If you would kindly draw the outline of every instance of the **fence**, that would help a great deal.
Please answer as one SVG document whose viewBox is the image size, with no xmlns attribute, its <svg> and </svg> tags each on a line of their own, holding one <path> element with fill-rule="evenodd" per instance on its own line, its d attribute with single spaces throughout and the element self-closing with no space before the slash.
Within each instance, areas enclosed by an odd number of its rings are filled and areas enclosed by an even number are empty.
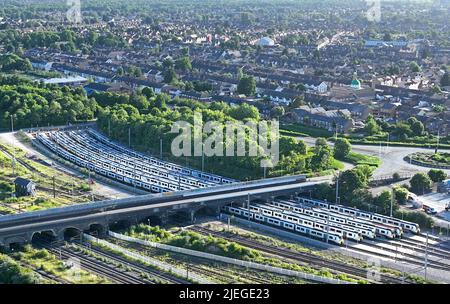
<svg viewBox="0 0 450 304">
<path fill-rule="evenodd" d="M 140 261 L 166 271 L 177 275 L 180 277 L 186 277 L 187 273 L 186 270 L 182 269 L 146 256 L 143 256 L 139 254 L 114 244 L 108 242 L 104 240 L 96 238 L 85 233 L 82 237 L 88 240 L 99 244 L 107 247 L 113 250 L 120 252 L 125 255 L 136 260 Z M 214 282 L 210 281 L 190 272 L 188 278 L 200 284 L 214 284 Z"/>
<path fill-rule="evenodd" d="M 323 277 L 315 275 L 292 270 L 271 266 L 248 261 L 245 261 L 198 251 L 188 249 L 164 244 L 137 239 L 110 231 L 109 235 L 118 239 L 131 242 L 137 243 L 142 245 L 178 253 L 212 260 L 235 265 L 243 267 L 266 271 L 283 275 L 296 277 L 311 281 L 330 284 L 352 284 L 349 282 L 336 279 Z"/>
</svg>

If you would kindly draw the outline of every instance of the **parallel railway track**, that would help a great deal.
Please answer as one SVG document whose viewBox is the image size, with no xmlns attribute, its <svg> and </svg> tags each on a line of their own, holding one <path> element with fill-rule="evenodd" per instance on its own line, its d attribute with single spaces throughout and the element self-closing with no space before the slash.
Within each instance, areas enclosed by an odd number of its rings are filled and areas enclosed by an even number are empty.
<svg viewBox="0 0 450 304">
<path fill-rule="evenodd" d="M 336 272 L 349 274 L 357 278 L 367 278 L 367 269 L 362 268 L 324 259 L 308 253 L 299 252 L 274 246 L 259 243 L 250 239 L 238 236 L 231 236 L 205 228 L 196 226 L 193 226 L 188 229 L 206 235 L 212 234 L 210 235 L 218 237 L 255 249 L 268 253 L 291 259 L 297 261 L 308 264 L 319 270 L 323 267 L 328 268 Z M 398 284 L 408 282 L 402 279 L 393 277 L 387 275 L 381 274 L 380 279 L 382 283 L 389 283 Z"/>
<path fill-rule="evenodd" d="M 167 283 L 180 284 L 190 284 L 190 282 L 176 277 L 163 272 L 164 271 L 160 271 L 150 268 L 152 267 L 147 267 L 135 262 L 130 261 L 118 255 L 116 255 L 105 250 L 91 246 L 81 245 L 86 249 L 94 253 L 107 258 L 118 263 L 124 264 L 137 272 L 145 273 L 157 278 L 169 282 Z"/>
<path fill-rule="evenodd" d="M 114 266 L 103 263 L 99 263 L 98 261 L 94 261 L 82 253 L 62 247 L 55 247 L 50 244 L 46 241 L 41 241 L 36 244 L 46 249 L 50 252 L 56 256 L 61 256 L 62 259 L 66 259 L 75 258 L 79 260 L 81 268 L 91 273 L 97 274 L 98 276 L 103 277 L 115 283 L 128 284 L 144 284 L 151 283 L 147 281 L 132 275 L 126 272 L 121 271 Z"/>
</svg>

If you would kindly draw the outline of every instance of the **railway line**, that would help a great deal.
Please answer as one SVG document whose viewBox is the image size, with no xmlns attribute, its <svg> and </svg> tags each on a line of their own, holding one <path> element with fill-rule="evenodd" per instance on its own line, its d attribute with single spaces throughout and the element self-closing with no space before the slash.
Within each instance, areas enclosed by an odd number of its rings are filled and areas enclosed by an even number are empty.
<svg viewBox="0 0 450 304">
<path fill-rule="evenodd" d="M 282 249 L 282 248 L 261 243 L 250 239 L 238 236 L 231 236 L 226 234 L 201 227 L 195 226 L 191 226 L 189 229 L 202 234 L 215 236 L 255 249 L 268 253 L 291 259 L 303 263 L 313 266 L 315 269 L 319 270 L 324 267 L 331 269 L 336 273 L 342 273 L 349 274 L 355 278 L 359 279 L 362 278 L 367 278 L 367 269 L 357 267 L 321 258 L 309 253 L 299 252 L 288 249 Z M 382 283 L 388 283 L 397 284 L 407 282 L 407 281 L 386 275 L 381 274 L 380 278 Z"/>
<path fill-rule="evenodd" d="M 194 270 L 196 273 L 201 274 L 207 277 L 213 277 L 211 278 L 217 277 L 222 279 L 224 278 L 228 278 L 231 280 L 236 280 L 232 275 L 228 274 L 224 271 L 220 271 L 211 269 L 206 269 L 192 263 L 188 263 L 185 267 L 189 270 Z M 108 239 L 122 246 L 141 251 L 148 252 L 150 248 L 136 243 L 128 242 L 114 238 L 110 238 Z M 274 283 L 269 280 L 251 275 L 247 274 L 242 274 L 246 279 L 255 282 L 263 284 L 270 284 Z"/>
<path fill-rule="evenodd" d="M 138 153 L 113 142 L 97 132 L 89 129 L 90 130 L 72 131 L 58 131 L 39 133 L 36 134 L 36 139 L 45 146 L 58 155 L 80 166 L 104 176 L 148 191 L 157 192 L 165 192 L 179 190 L 184 190 L 207 187 L 234 182 L 234 180 L 228 179 L 218 176 L 205 173 L 166 162 Z"/>
<path fill-rule="evenodd" d="M 136 275 L 132 275 L 113 266 L 105 263 L 99 263 L 97 259 L 95 261 L 88 257 L 83 253 L 60 246 L 56 247 L 50 244 L 48 240 L 39 240 L 36 244 L 40 247 L 44 248 L 56 256 L 62 259 L 68 259 L 75 258 L 80 261 L 80 267 L 85 270 L 89 272 L 105 278 L 115 283 L 128 284 L 147 284 L 152 282 L 143 279 Z"/>
<path fill-rule="evenodd" d="M 110 260 L 123 264 L 137 272 L 141 273 L 145 273 L 169 283 L 176 284 L 190 284 L 190 282 L 179 278 L 175 276 L 164 273 L 166 272 L 156 270 L 150 267 L 146 267 L 139 263 L 130 261 L 120 256 L 107 251 L 96 247 L 94 243 L 92 246 L 88 246 L 85 244 L 80 246 L 94 253 L 107 258 Z"/>
</svg>

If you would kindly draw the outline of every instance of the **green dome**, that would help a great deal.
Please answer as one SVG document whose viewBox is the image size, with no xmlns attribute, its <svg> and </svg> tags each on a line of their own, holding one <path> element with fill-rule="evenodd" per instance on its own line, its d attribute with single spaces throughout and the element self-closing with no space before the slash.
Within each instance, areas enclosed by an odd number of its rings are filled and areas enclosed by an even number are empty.
<svg viewBox="0 0 450 304">
<path fill-rule="evenodd" d="M 351 83 L 351 87 L 355 88 L 359 88 L 357 89 L 361 88 L 361 82 L 357 79 L 353 79 Z"/>
</svg>

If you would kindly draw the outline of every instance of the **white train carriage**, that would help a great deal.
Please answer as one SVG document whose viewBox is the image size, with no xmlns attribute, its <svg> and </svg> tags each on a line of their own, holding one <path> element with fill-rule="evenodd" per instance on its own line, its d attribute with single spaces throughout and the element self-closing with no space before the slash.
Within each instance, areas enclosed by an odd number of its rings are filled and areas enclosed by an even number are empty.
<svg viewBox="0 0 450 304">
<path fill-rule="evenodd" d="M 296 224 L 279 219 L 271 217 L 266 215 L 260 214 L 242 208 L 238 208 L 226 206 L 221 209 L 227 212 L 247 219 L 250 211 L 250 218 L 256 221 L 263 222 L 271 226 L 274 226 L 286 230 L 296 232 L 300 234 L 308 236 L 312 238 L 318 239 L 322 241 L 328 241 L 340 245 L 344 245 L 344 240 L 342 236 L 332 232 L 326 232 L 319 229 L 308 227 L 302 225 Z"/>
<path fill-rule="evenodd" d="M 287 221 L 292 222 L 308 227 L 314 228 L 318 228 L 324 230 L 324 227 L 327 227 L 326 230 L 340 235 L 344 237 L 358 242 L 362 240 L 362 233 L 356 229 L 344 225 L 340 225 L 331 221 L 318 218 L 313 218 L 285 210 L 272 207 L 264 205 L 257 204 L 253 205 L 252 212 L 259 212 L 265 215 L 270 216 L 281 219 Z"/>
<path fill-rule="evenodd" d="M 339 205 L 333 204 L 329 204 L 325 202 L 303 198 L 299 198 L 298 201 L 303 203 L 312 204 L 319 207 L 328 209 L 332 211 L 359 218 L 372 221 L 378 223 L 396 227 L 399 228 L 395 231 L 396 237 L 401 237 L 403 233 L 403 229 L 411 232 L 416 234 L 420 232 L 420 227 L 418 224 L 386 216 L 375 213 L 363 211 L 355 208 Z"/>
<path fill-rule="evenodd" d="M 284 201 L 275 201 L 270 203 L 270 204 L 284 209 L 289 210 L 300 215 L 308 217 L 315 220 L 329 221 L 331 223 L 336 226 L 353 232 L 358 234 L 358 236 L 354 235 L 354 240 L 363 239 L 361 238 L 365 237 L 372 239 L 376 238 L 376 231 L 374 226 L 363 223 L 349 218 L 341 217 L 335 215 L 325 210 L 323 211 L 310 208 L 303 208 L 293 203 Z"/>
</svg>

